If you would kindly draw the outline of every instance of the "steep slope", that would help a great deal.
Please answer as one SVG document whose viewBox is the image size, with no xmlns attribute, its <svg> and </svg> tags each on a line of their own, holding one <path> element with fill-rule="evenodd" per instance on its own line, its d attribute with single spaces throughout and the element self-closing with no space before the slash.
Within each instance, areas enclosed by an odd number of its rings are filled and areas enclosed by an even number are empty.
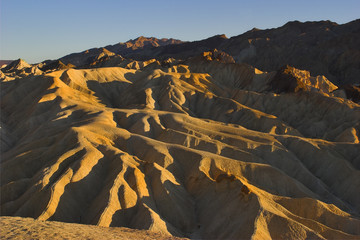
<svg viewBox="0 0 360 240">
<path fill-rule="evenodd" d="M 171 235 L 194 238 L 239 239 L 358 239 L 360 235 L 360 153 L 359 140 L 360 106 L 352 101 L 335 97 L 329 91 L 333 86 L 323 77 L 311 77 L 308 72 L 290 68 L 290 72 L 279 70 L 294 77 L 307 87 L 294 91 L 273 92 L 271 87 L 277 72 L 266 73 L 248 65 L 234 63 L 228 55 L 213 51 L 181 62 L 171 61 L 149 64 L 138 69 L 115 67 L 87 69 L 69 69 L 3 81 L 1 85 L 1 109 L 2 113 L 1 144 L 6 143 L 1 160 L 1 215 L 31 217 L 44 220 L 144 229 Z"/>
</svg>

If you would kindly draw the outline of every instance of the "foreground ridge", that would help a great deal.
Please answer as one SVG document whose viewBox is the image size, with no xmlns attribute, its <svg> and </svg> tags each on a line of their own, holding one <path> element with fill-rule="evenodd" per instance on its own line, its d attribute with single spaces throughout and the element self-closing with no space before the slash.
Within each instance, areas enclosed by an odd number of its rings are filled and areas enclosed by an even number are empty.
<svg viewBox="0 0 360 240">
<path fill-rule="evenodd" d="M 11 217 L 0 217 L 1 237 L 2 240 L 9 239 L 52 239 L 105 239 L 138 239 L 151 240 L 149 239 L 172 240 L 181 239 L 181 238 L 165 236 L 158 233 L 142 230 L 137 230 L 126 228 L 108 228 L 88 225 L 47 221 L 40 221 L 29 218 Z"/>
</svg>

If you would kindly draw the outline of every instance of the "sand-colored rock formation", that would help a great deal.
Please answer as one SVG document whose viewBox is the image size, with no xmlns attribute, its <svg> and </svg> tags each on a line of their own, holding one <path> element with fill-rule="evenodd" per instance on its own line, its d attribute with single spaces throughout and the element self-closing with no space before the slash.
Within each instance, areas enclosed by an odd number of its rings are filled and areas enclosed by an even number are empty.
<svg viewBox="0 0 360 240">
<path fill-rule="evenodd" d="M 16 60 L 11 62 L 11 63 L 0 69 L 1 74 L 0 75 L 0 80 L 2 81 L 17 78 L 25 77 L 29 75 L 41 75 L 43 72 L 39 67 L 38 65 L 33 65 L 29 64 L 25 61 L 22 59 L 18 59 Z"/>
<path fill-rule="evenodd" d="M 7 65 L 3 68 L 2 69 L 3 72 L 12 72 L 24 69 L 25 68 L 29 68 L 32 66 L 22 59 L 18 59 L 14 61 L 13 61 Z"/>
<path fill-rule="evenodd" d="M 4 80 L 1 84 L 1 215 L 10 216 L 32 217 L 37 219 L 97 225 L 104 227 L 127 227 L 183 237 L 209 239 L 360 239 L 360 144 L 360 106 L 354 102 L 332 95 L 333 86 L 323 77 L 312 77 L 306 72 L 291 68 L 297 79 L 308 85 L 311 91 L 283 91 L 276 93 L 270 89 L 277 72 L 263 72 L 246 64 L 232 63 L 226 55 L 212 52 L 181 62 L 170 59 L 164 62 L 155 61 L 139 68 L 107 67 L 88 69 L 65 69 L 42 74 Z"/>
</svg>

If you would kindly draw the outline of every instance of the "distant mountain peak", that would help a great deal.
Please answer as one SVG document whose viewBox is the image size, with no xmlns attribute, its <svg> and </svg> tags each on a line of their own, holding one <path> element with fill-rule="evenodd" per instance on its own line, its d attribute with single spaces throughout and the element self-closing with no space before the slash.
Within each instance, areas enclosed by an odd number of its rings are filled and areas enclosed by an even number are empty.
<svg viewBox="0 0 360 240">
<path fill-rule="evenodd" d="M 253 32 L 260 31 L 260 29 L 255 27 L 251 29 L 250 32 Z"/>
<path fill-rule="evenodd" d="M 217 36 L 220 38 L 223 38 L 228 39 L 228 38 L 225 34 L 221 34 Z"/>
<path fill-rule="evenodd" d="M 309 21 L 303 22 L 296 20 L 292 21 L 290 21 L 283 25 L 283 27 L 296 27 L 305 26 L 303 27 L 310 26 L 338 26 L 338 24 L 329 20 L 319 21 Z"/>
<path fill-rule="evenodd" d="M 214 36 L 207 39 L 215 38 L 220 39 L 228 39 L 228 37 L 224 34 L 218 34 Z"/>
<path fill-rule="evenodd" d="M 24 60 L 20 58 L 12 62 L 4 68 L 4 71 L 8 71 L 19 70 L 30 67 L 32 66 L 29 64 Z"/>
</svg>

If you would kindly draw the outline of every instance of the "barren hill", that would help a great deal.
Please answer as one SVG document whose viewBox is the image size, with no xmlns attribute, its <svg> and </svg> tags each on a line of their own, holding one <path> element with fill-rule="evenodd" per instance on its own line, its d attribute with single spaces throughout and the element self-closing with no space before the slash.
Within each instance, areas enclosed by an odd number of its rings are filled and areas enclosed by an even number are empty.
<svg viewBox="0 0 360 240">
<path fill-rule="evenodd" d="M 249 65 L 236 63 L 228 54 L 212 50 L 182 61 L 171 59 L 164 61 L 135 61 L 114 56 L 95 63 L 94 68 L 80 69 L 65 69 L 28 73 L 18 76 L 4 72 L 1 85 L 1 215 L 28 217 L 45 220 L 113 227 L 124 227 L 149 230 L 161 234 L 200 239 L 359 239 L 360 233 L 360 133 L 360 105 L 337 95 L 337 87 L 323 76 L 313 76 L 307 71 L 287 66 L 274 72 L 263 72 Z"/>
</svg>

